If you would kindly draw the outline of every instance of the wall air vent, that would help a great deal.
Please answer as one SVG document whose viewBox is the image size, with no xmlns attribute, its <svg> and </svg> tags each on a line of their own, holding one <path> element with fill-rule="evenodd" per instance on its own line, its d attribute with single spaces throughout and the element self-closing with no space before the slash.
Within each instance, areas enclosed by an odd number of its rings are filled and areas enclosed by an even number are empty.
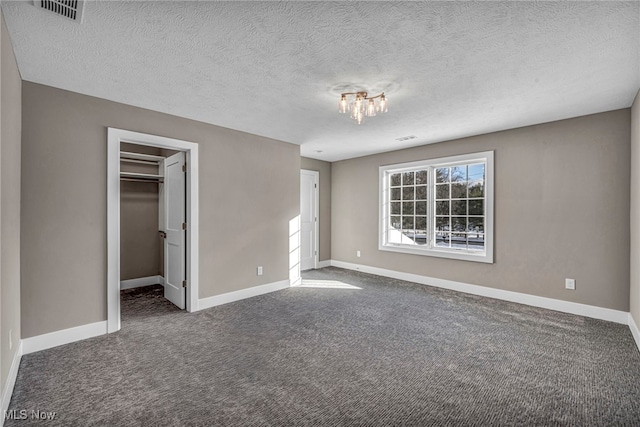
<svg viewBox="0 0 640 427">
<path fill-rule="evenodd" d="M 36 7 L 43 9 L 72 20 L 81 23 L 85 1 L 81 0 L 35 0 L 34 3 Z"/>
<path fill-rule="evenodd" d="M 409 136 L 402 137 L 394 139 L 397 141 L 402 142 L 410 140 L 417 139 L 417 136 L 413 135 L 409 135 Z"/>
</svg>

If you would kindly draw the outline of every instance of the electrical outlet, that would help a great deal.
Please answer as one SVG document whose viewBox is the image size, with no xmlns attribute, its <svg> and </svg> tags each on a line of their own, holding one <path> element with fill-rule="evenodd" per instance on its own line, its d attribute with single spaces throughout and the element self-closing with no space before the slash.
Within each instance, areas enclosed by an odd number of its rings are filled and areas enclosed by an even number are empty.
<svg viewBox="0 0 640 427">
<path fill-rule="evenodd" d="M 12 341 L 13 343 L 12 335 L 12 331 L 10 328 L 9 333 L 9 350 L 13 349 L 12 348 Z"/>
<path fill-rule="evenodd" d="M 356 253 L 357 257 L 361 257 L 361 253 L 359 249 L 357 252 L 356 250 Z"/>
<path fill-rule="evenodd" d="M 263 275 L 263 268 L 262 266 L 258 266 L 257 269 L 257 275 L 259 276 Z"/>
<path fill-rule="evenodd" d="M 574 290 L 576 289 L 575 284 L 575 279 L 566 278 L 565 281 L 565 288 L 570 290 Z"/>
</svg>

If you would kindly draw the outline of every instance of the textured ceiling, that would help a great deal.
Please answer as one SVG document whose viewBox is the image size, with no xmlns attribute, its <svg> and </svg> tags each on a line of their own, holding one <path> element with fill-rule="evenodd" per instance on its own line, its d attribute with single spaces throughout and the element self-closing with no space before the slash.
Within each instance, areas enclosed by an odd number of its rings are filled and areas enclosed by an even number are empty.
<svg viewBox="0 0 640 427">
<path fill-rule="evenodd" d="M 567 118 L 630 106 L 640 86 L 640 2 L 195 2 L 87 1 L 82 25 L 35 8 L 32 2 L 2 1 L 2 6 L 23 79 L 98 97 L 181 116 L 301 145 L 302 155 L 332 161 L 406 147 Z M 387 92 L 390 111 L 358 125 L 337 112 L 338 93 L 347 88 Z M 413 134 L 419 138 L 399 143 L 394 139 Z"/>
</svg>

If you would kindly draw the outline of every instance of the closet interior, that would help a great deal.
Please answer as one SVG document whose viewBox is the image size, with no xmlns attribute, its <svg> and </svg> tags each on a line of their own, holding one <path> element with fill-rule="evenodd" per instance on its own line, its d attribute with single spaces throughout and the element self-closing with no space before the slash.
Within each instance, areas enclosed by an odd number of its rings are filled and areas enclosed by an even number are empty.
<svg viewBox="0 0 640 427">
<path fill-rule="evenodd" d="M 120 150 L 120 272 L 121 290 L 154 285 L 165 286 L 165 265 L 164 240 L 166 236 L 163 197 L 165 179 L 164 175 L 165 159 L 180 152 L 135 144 L 121 143 Z"/>
</svg>

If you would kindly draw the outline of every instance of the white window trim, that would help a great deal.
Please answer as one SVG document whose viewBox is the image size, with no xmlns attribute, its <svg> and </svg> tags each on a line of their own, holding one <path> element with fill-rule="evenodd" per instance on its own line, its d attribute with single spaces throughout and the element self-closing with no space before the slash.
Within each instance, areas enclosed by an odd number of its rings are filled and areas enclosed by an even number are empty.
<svg viewBox="0 0 640 427">
<path fill-rule="evenodd" d="M 494 155 L 493 151 L 481 152 L 391 165 L 379 166 L 379 250 L 461 260 L 485 263 L 493 263 L 494 241 Z M 392 170 L 394 173 L 436 167 L 442 165 L 468 164 L 476 161 L 486 163 L 485 176 L 485 251 L 476 253 L 459 250 L 424 246 L 417 246 L 386 243 L 386 221 L 389 215 L 388 194 L 389 188 L 387 174 Z M 434 216 L 432 203 L 433 199 L 432 193 L 434 184 L 430 175 L 428 184 L 429 194 L 428 198 L 429 204 L 427 216 L 430 225 Z"/>
</svg>

